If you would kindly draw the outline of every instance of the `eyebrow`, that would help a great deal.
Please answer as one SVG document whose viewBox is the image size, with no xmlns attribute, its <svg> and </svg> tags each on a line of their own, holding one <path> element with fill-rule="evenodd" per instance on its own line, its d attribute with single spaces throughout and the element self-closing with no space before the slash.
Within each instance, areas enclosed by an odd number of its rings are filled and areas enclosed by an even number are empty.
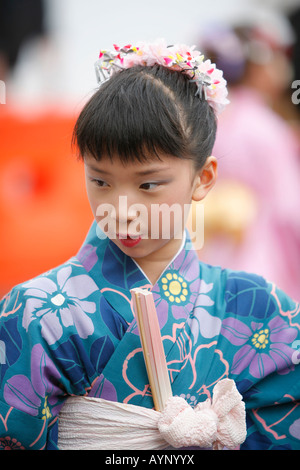
<svg viewBox="0 0 300 470">
<path fill-rule="evenodd" d="M 137 176 L 146 176 L 152 174 L 159 173 L 164 170 L 168 170 L 170 169 L 169 165 L 168 167 L 162 168 L 161 167 L 138 171 L 136 173 Z M 110 175 L 111 173 L 105 170 L 100 169 L 95 167 L 91 165 L 87 165 L 91 170 L 101 174 Z"/>
</svg>

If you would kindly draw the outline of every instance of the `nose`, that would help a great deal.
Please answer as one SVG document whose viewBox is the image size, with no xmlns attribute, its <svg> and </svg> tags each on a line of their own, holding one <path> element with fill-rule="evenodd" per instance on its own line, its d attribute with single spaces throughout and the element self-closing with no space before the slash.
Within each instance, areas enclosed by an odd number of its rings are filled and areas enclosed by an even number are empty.
<svg viewBox="0 0 300 470">
<path fill-rule="evenodd" d="M 129 199 L 127 195 L 120 195 L 118 199 L 115 209 L 116 209 L 116 218 L 119 222 L 124 223 L 126 223 L 132 221 L 136 216 L 136 210 L 134 210 L 133 205 L 129 200 Z"/>
<path fill-rule="evenodd" d="M 120 195 L 118 199 L 115 209 L 116 222 L 117 228 L 118 233 L 127 233 L 130 222 L 134 221 L 138 216 L 138 212 L 136 206 L 136 202 L 131 199 L 126 195 Z"/>
</svg>

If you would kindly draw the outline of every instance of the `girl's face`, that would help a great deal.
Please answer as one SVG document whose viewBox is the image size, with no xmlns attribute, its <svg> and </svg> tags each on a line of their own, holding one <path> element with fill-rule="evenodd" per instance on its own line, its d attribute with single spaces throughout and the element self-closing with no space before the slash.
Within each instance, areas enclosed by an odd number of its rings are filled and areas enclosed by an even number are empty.
<svg viewBox="0 0 300 470">
<path fill-rule="evenodd" d="M 175 255 L 181 244 L 188 212 L 189 206 L 193 200 L 201 200 L 206 194 L 214 183 L 216 176 L 216 162 L 214 157 L 209 157 L 201 171 L 195 171 L 194 165 L 191 160 L 180 159 L 160 154 L 160 160 L 156 158 L 143 163 L 133 162 L 124 165 L 117 156 L 111 160 L 104 157 L 100 162 L 90 156 L 84 158 L 87 193 L 94 216 L 101 230 L 106 233 L 123 252 L 136 260 L 144 269 L 143 264 L 157 259 L 168 261 Z"/>
</svg>

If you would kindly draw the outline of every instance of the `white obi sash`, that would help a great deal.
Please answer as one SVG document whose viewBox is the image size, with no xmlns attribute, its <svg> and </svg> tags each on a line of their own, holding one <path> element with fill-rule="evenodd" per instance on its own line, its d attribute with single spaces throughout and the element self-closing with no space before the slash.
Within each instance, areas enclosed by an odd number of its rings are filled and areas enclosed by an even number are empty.
<svg viewBox="0 0 300 470">
<path fill-rule="evenodd" d="M 194 409 L 181 397 L 172 397 L 167 401 L 165 409 L 161 412 L 155 410 L 129 404 L 108 401 L 100 398 L 86 397 L 69 397 L 60 412 L 59 419 L 58 448 L 62 450 L 158 450 L 174 448 L 195 447 L 220 449 L 224 448 L 233 449 L 240 445 L 246 439 L 245 406 L 233 380 L 223 379 L 214 387 L 212 400 L 208 399 L 204 402 L 198 404 Z"/>
<path fill-rule="evenodd" d="M 69 397 L 59 414 L 59 423 L 58 448 L 62 450 L 143 450 L 152 449 L 157 450 L 166 448 L 168 445 L 159 433 L 157 424 L 160 414 L 158 411 L 138 406 L 109 401 L 100 398 L 86 397 Z"/>
</svg>

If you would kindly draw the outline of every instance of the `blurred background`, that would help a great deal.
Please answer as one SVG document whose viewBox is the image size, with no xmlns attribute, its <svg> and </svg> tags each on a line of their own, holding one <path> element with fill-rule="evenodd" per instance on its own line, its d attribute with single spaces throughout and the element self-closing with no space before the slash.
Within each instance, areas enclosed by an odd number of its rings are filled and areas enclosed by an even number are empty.
<svg viewBox="0 0 300 470">
<path fill-rule="evenodd" d="M 12 286 L 50 269 L 77 253 L 92 222 L 92 215 L 85 192 L 83 168 L 71 146 L 72 129 L 79 112 L 96 88 L 94 65 L 101 49 L 110 49 L 114 43 L 121 45 L 162 38 L 171 44 L 180 43 L 194 44 L 224 71 L 229 87 L 231 106 L 221 115 L 214 154 L 219 160 L 219 182 L 205 203 L 205 243 L 198 256 L 206 262 L 232 268 L 256 272 L 275 282 L 293 297 L 300 301 L 300 178 L 299 101 L 300 97 L 299 20 L 300 0 L 217 0 L 209 2 L 201 0 L 168 0 L 104 2 L 100 0 L 0 0 L 0 295 L 4 295 Z"/>
</svg>

